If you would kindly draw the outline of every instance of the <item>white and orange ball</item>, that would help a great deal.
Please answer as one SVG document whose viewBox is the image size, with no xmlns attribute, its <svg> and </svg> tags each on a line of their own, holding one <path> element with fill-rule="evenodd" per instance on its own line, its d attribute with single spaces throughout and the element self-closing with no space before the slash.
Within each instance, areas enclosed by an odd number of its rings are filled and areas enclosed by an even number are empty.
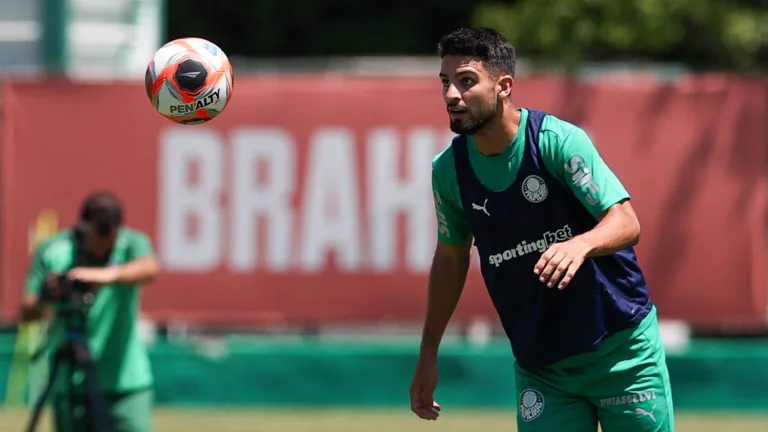
<svg viewBox="0 0 768 432">
<path fill-rule="evenodd" d="M 224 52 L 212 42 L 199 38 L 182 38 L 167 43 L 157 50 L 147 68 L 145 76 L 145 85 L 147 94 L 154 107 L 160 114 L 174 122 L 187 125 L 199 124 L 209 121 L 221 113 L 231 100 L 233 89 L 234 77 L 230 61 Z"/>
</svg>

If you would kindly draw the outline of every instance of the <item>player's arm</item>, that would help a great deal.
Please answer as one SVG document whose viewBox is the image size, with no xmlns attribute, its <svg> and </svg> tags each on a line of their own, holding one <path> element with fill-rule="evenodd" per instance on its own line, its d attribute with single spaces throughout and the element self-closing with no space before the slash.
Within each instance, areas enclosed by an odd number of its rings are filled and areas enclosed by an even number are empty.
<svg viewBox="0 0 768 432">
<path fill-rule="evenodd" d="M 638 244 L 641 231 L 639 221 L 629 200 L 625 200 L 613 205 L 601 215 L 599 223 L 591 230 L 577 237 L 589 246 L 587 257 L 595 257 L 613 254 L 626 248 Z"/>
<path fill-rule="evenodd" d="M 568 241 L 553 245 L 543 253 L 533 270 L 541 282 L 552 288 L 564 289 L 570 282 L 585 259 L 612 254 L 638 243 L 640 235 L 640 226 L 636 215 L 629 201 L 630 196 L 615 174 L 610 170 L 585 132 L 576 126 L 559 133 L 546 132 L 547 137 L 541 141 L 546 144 L 540 147 L 544 162 L 550 172 L 561 180 L 584 206 L 598 221 L 593 229 L 579 235 Z"/>
<path fill-rule="evenodd" d="M 130 261 L 116 268 L 116 273 L 115 282 L 123 284 L 143 284 L 152 281 L 160 273 L 161 269 L 160 263 L 155 256 L 151 241 L 145 234 L 137 233 L 132 233 L 129 247 Z"/>
<path fill-rule="evenodd" d="M 420 353 L 420 357 L 426 360 L 436 360 L 439 345 L 452 315 L 458 303 L 465 283 L 470 262 L 471 236 L 463 244 L 457 245 L 448 244 L 438 241 L 429 276 L 426 318 L 424 323 Z"/>
<path fill-rule="evenodd" d="M 452 194 L 441 180 L 437 174 L 433 172 L 433 184 L 438 232 L 438 240 L 429 276 L 426 318 L 424 323 L 420 355 L 421 359 L 429 361 L 435 360 L 440 342 L 462 293 L 470 262 L 470 252 L 472 241 L 470 227 L 459 202 L 451 198 Z"/>
<path fill-rule="evenodd" d="M 592 229 L 578 238 L 590 246 L 587 256 L 592 257 L 612 254 L 627 247 L 638 243 L 640 235 L 640 224 L 630 202 L 630 195 L 613 171 L 609 168 L 584 130 L 580 128 L 574 127 L 555 139 L 560 140 L 548 151 L 553 152 L 549 158 L 554 172 L 571 191 L 582 204 L 600 222 Z"/>
</svg>

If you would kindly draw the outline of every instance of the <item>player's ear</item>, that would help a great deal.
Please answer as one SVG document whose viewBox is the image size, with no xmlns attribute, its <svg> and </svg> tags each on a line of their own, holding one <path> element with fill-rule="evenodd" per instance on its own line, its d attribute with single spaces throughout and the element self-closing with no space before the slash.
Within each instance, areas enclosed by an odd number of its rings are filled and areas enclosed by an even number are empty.
<svg viewBox="0 0 768 432">
<path fill-rule="evenodd" d="M 502 75 L 497 81 L 498 95 L 502 98 L 507 98 L 511 96 L 512 91 L 514 84 L 514 78 L 508 75 Z"/>
</svg>

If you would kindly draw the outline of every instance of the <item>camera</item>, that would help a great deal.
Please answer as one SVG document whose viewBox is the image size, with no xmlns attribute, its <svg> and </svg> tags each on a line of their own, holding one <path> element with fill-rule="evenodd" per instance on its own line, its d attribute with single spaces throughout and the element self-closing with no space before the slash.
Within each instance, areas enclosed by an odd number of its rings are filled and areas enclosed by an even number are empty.
<svg viewBox="0 0 768 432">
<path fill-rule="evenodd" d="M 42 285 L 40 293 L 40 301 L 44 303 L 65 302 L 70 303 L 90 293 L 91 293 L 91 284 L 71 279 L 65 274 L 58 275 L 54 278 L 50 278 Z"/>
<path fill-rule="evenodd" d="M 85 282 L 72 279 L 68 276 L 68 271 L 49 278 L 43 284 L 40 291 L 40 297 L 39 301 L 42 303 L 51 303 L 68 304 L 75 307 L 83 305 L 89 305 L 93 299 L 92 288 L 91 284 Z M 73 233 L 75 240 L 75 248 L 76 252 L 75 261 L 73 268 L 82 265 L 86 260 L 86 256 L 83 244 L 85 232 L 85 228 L 82 223 L 78 223 L 73 228 Z"/>
</svg>

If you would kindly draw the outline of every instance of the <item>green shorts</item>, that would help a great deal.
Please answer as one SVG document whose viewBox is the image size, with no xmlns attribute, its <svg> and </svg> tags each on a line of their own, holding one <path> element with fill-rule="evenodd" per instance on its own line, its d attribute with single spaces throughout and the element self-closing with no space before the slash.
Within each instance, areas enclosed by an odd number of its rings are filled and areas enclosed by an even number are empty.
<svg viewBox="0 0 768 432">
<path fill-rule="evenodd" d="M 516 365 L 516 381 L 518 398 L 517 423 L 519 432 L 563 431 L 574 432 L 596 432 L 598 422 L 603 432 L 674 432 L 674 418 L 672 397 L 664 350 L 660 336 L 655 307 L 638 326 L 609 337 L 601 348 L 594 352 L 576 356 L 547 367 L 532 371 L 524 370 Z"/>
<path fill-rule="evenodd" d="M 153 426 L 152 417 L 153 391 L 149 389 L 117 394 L 107 394 L 107 400 L 116 428 L 116 432 L 152 432 Z M 53 419 L 56 432 L 95 432 L 95 430 L 89 427 L 82 412 L 73 411 L 67 396 L 57 395 L 53 397 Z"/>
</svg>

